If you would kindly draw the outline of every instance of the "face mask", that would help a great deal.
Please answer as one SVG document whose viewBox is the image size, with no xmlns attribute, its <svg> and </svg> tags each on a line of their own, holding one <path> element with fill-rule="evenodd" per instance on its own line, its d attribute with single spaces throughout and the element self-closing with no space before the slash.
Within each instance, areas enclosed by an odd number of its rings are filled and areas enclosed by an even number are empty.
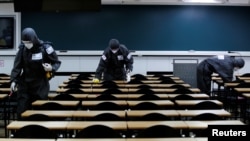
<svg viewBox="0 0 250 141">
<path fill-rule="evenodd" d="M 115 49 L 117 50 L 111 50 L 113 54 L 117 53 L 119 49 Z"/>
<path fill-rule="evenodd" d="M 235 66 L 234 71 L 238 71 L 239 69 L 240 68 L 236 67 Z"/>
<path fill-rule="evenodd" d="M 31 49 L 33 47 L 33 43 L 26 43 L 24 44 L 27 49 Z"/>
</svg>

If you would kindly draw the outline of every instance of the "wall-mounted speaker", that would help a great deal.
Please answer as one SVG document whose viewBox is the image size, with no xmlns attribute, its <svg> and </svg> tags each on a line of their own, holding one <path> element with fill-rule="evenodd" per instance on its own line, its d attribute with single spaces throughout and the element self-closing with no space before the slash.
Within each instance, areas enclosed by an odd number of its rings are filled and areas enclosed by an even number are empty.
<svg viewBox="0 0 250 141">
<path fill-rule="evenodd" d="M 42 11 L 47 12 L 51 12 L 55 11 L 58 12 L 77 11 L 99 11 L 101 8 L 101 0 L 14 0 L 14 6 L 15 12 L 37 12 Z"/>
</svg>

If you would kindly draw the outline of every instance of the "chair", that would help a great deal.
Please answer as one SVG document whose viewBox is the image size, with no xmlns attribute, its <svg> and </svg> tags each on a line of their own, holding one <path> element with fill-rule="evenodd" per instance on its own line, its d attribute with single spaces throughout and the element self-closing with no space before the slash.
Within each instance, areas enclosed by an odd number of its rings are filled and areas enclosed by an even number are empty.
<svg viewBox="0 0 250 141">
<path fill-rule="evenodd" d="M 65 86 L 63 87 L 66 88 L 70 88 L 70 89 L 74 88 L 78 89 L 76 88 L 82 88 L 84 87 L 80 84 L 82 83 L 75 83 L 71 82 L 73 83 L 69 83 Z"/>
<path fill-rule="evenodd" d="M 150 113 L 145 115 L 144 115 L 138 119 L 140 120 L 138 121 L 161 121 L 168 120 L 172 120 L 172 118 L 167 116 L 160 113 Z"/>
<path fill-rule="evenodd" d="M 131 77 L 131 78 L 139 80 L 148 80 L 147 77 L 141 74 L 133 74 Z"/>
<path fill-rule="evenodd" d="M 118 88 L 118 85 L 113 81 L 104 81 L 100 84 L 102 84 L 101 87 L 104 88 Z"/>
<path fill-rule="evenodd" d="M 133 79 L 128 82 L 126 83 L 129 84 L 144 84 L 141 80 L 135 79 Z"/>
<path fill-rule="evenodd" d="M 27 117 L 24 117 L 19 120 L 23 121 L 53 121 L 53 119 L 47 115 L 43 114 L 36 113 L 38 114 L 33 114 Z"/>
<path fill-rule="evenodd" d="M 156 104 L 151 102 L 142 102 L 134 106 L 128 107 L 132 109 L 130 110 L 158 110 L 163 109 L 163 108 Z"/>
<path fill-rule="evenodd" d="M 64 92 L 61 93 L 66 94 L 82 94 L 85 92 L 83 91 L 79 88 L 70 88 Z"/>
<path fill-rule="evenodd" d="M 176 83 L 172 78 L 168 77 L 163 77 L 165 78 L 158 78 L 161 80 L 160 84 L 175 84 Z"/>
<path fill-rule="evenodd" d="M 54 100 L 76 100 L 78 99 L 73 96 L 74 95 L 67 94 L 59 94 L 52 99 Z"/>
<path fill-rule="evenodd" d="M 185 89 L 188 88 L 183 85 L 179 84 L 175 84 L 169 87 L 170 88 L 176 88 L 181 89 Z"/>
<path fill-rule="evenodd" d="M 195 93 L 193 91 L 188 88 L 178 88 L 173 92 L 170 93 L 181 94 L 190 94 Z"/>
<path fill-rule="evenodd" d="M 140 88 L 140 89 L 136 91 L 136 93 L 141 94 L 154 94 L 156 93 L 152 90 L 148 88 Z"/>
<path fill-rule="evenodd" d="M 64 106 L 58 103 L 54 102 L 48 102 L 46 103 L 45 103 L 38 107 L 35 107 L 35 109 L 40 110 L 76 110 L 76 107 L 75 109 L 71 107 Z M 71 120 L 71 118 L 58 117 L 54 117 L 52 118 L 51 116 L 51 119 L 55 121 L 58 120 L 62 121 L 67 120 Z"/>
<path fill-rule="evenodd" d="M 38 138 L 43 139 L 56 139 L 57 137 L 56 133 L 51 130 L 50 130 L 47 128 L 40 125 L 29 125 L 25 126 L 17 130 L 14 134 L 13 138 L 33 138 L 40 139 Z"/>
<path fill-rule="evenodd" d="M 197 115 L 191 118 L 191 120 L 223 120 L 223 118 L 218 115 L 211 113 L 204 113 Z"/>
<path fill-rule="evenodd" d="M 147 89 L 153 88 L 149 85 L 145 84 L 142 84 L 137 87 L 138 88 L 149 88 Z"/>
<path fill-rule="evenodd" d="M 34 107 L 35 109 L 40 110 L 65 110 L 65 106 L 62 105 L 58 103 L 54 102 L 47 102 L 39 106 Z"/>
<path fill-rule="evenodd" d="M 117 98 L 111 94 L 102 94 L 98 96 L 97 95 L 96 100 L 117 100 Z"/>
<path fill-rule="evenodd" d="M 103 102 L 101 103 L 100 103 L 96 105 L 91 109 L 94 110 L 123 110 L 126 109 L 121 106 L 115 103 L 111 102 Z"/>
<path fill-rule="evenodd" d="M 162 99 L 158 96 L 154 94 L 144 94 L 137 99 L 142 100 L 159 100 Z"/>
<path fill-rule="evenodd" d="M 92 121 L 122 121 L 123 119 L 117 115 L 112 113 L 101 113 L 103 114 L 99 114 L 95 116 L 90 119 Z"/>
<path fill-rule="evenodd" d="M 169 126 L 163 125 L 156 125 L 149 127 L 143 130 L 136 135 L 135 138 L 158 138 L 175 137 L 181 137 L 181 135 L 180 131 Z"/>
<path fill-rule="evenodd" d="M 122 137 L 118 132 L 111 128 L 107 126 L 101 125 L 91 125 L 93 126 L 89 126 L 83 129 L 76 133 L 75 139 L 76 138 L 122 138 Z"/>
<path fill-rule="evenodd" d="M 73 84 L 71 83 L 78 84 L 83 84 L 83 82 L 79 79 L 74 79 L 69 81 L 68 80 L 67 84 Z"/>
<path fill-rule="evenodd" d="M 102 92 L 101 94 L 122 94 L 123 92 L 117 88 L 108 88 L 108 89 Z"/>
<path fill-rule="evenodd" d="M 195 100 L 195 98 L 189 95 L 185 94 L 181 94 L 176 96 L 173 98 L 173 101 L 178 100 Z"/>
<path fill-rule="evenodd" d="M 218 104 L 211 101 L 203 101 L 193 106 L 191 109 L 198 110 L 203 110 L 216 109 L 220 109 L 224 108 L 220 105 L 218 105 Z"/>
</svg>

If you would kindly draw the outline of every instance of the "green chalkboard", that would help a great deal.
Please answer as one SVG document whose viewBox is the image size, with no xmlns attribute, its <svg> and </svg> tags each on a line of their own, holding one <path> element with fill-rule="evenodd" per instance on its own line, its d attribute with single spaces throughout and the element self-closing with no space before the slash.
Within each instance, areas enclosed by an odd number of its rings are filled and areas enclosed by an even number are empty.
<svg viewBox="0 0 250 141">
<path fill-rule="evenodd" d="M 108 45 L 108 41 L 112 38 L 116 38 L 122 43 L 126 45 L 130 50 L 145 51 L 181 51 L 186 50 L 209 51 L 250 51 L 250 7 L 230 6 L 205 6 L 157 5 L 150 6 L 148 5 L 103 5 L 100 11 L 92 12 L 44 12 L 22 13 L 21 22 L 22 28 L 27 27 L 33 27 L 37 32 L 40 39 L 44 40 L 48 40 L 53 42 L 57 50 L 102 50 Z"/>
</svg>

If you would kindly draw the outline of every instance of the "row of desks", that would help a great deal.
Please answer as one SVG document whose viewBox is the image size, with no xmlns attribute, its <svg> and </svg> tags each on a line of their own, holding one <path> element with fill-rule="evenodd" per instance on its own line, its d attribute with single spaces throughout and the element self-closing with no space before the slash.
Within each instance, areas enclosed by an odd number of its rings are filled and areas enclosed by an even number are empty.
<svg viewBox="0 0 250 141">
<path fill-rule="evenodd" d="M 165 125 L 170 126 L 176 129 L 184 130 L 188 130 L 207 129 L 209 124 L 210 125 L 245 125 L 242 121 L 238 120 L 220 120 L 200 121 L 188 121 L 176 120 L 174 121 L 12 121 L 6 128 L 10 131 L 17 130 L 27 125 L 40 125 L 50 129 L 51 130 L 63 130 L 67 131 L 72 130 L 79 130 L 83 129 L 92 125 L 102 125 L 107 126 L 113 129 L 118 130 L 124 131 L 125 130 L 142 130 L 149 127 L 156 125 Z"/>
<path fill-rule="evenodd" d="M 93 139 L 89 138 L 89 139 L 66 138 L 50 139 L 28 139 L 6 138 L 0 138 L 0 141 L 208 141 L 208 138 L 200 138 L 202 137 L 196 138 L 190 138 L 187 137 L 183 138 L 118 138 L 98 139 Z"/>
<path fill-rule="evenodd" d="M 135 100 L 144 95 L 145 94 L 110 94 L 113 96 L 118 99 L 125 99 L 130 100 L 128 99 Z M 86 94 L 69 94 L 71 95 L 77 99 L 86 100 L 93 100 L 97 98 L 99 96 L 103 94 L 88 94 L 84 93 Z M 207 99 L 211 98 L 206 94 L 202 93 L 196 93 L 194 94 L 186 94 L 184 95 L 188 95 L 196 99 Z M 159 97 L 161 99 L 173 99 L 177 96 L 182 95 L 180 94 L 153 94 Z M 49 99 L 52 99 L 61 94 L 55 93 L 51 93 L 48 95 Z"/>
<path fill-rule="evenodd" d="M 84 93 L 101 93 L 108 89 L 109 88 L 78 88 Z M 156 93 L 172 93 L 179 88 L 150 88 L 150 90 L 154 91 Z M 139 90 L 141 89 L 139 88 L 118 88 L 118 90 L 119 90 L 123 93 L 135 93 Z M 71 88 L 59 88 L 55 91 L 58 93 L 62 93 L 65 92 Z M 198 93 L 201 91 L 197 88 L 189 88 L 189 90 L 193 91 L 194 93 Z"/>
<path fill-rule="evenodd" d="M 33 101 L 32 106 L 40 106 L 48 102 L 55 102 L 60 104 L 64 106 L 70 106 L 75 107 L 79 105 L 79 104 L 84 107 L 95 106 L 98 104 L 105 102 L 110 102 L 114 103 L 118 105 L 127 107 L 134 106 L 140 103 L 145 102 L 149 102 L 154 103 L 160 106 L 175 106 L 176 103 L 178 107 L 179 106 L 193 106 L 201 102 L 206 101 L 210 101 L 222 106 L 223 106 L 223 103 L 221 101 L 217 100 L 175 100 L 175 102 L 173 102 L 170 100 L 97 100 L 81 101 L 83 102 L 76 100 L 38 100 L 34 102 Z"/>
<path fill-rule="evenodd" d="M 22 112 L 22 117 L 28 117 L 34 114 L 43 114 L 53 118 L 53 117 L 58 118 L 56 117 L 71 118 L 73 119 L 78 118 L 89 118 L 105 113 L 111 113 L 116 115 L 126 120 L 126 118 L 128 118 L 141 117 L 150 113 L 159 113 L 169 117 L 180 117 L 183 119 L 190 117 L 193 117 L 200 114 L 205 113 L 212 113 L 218 115 L 222 117 L 230 117 L 231 115 L 231 113 L 223 109 L 219 109 L 217 110 L 130 110 L 132 111 L 118 110 L 117 111 L 111 110 L 94 111 L 92 110 L 88 111 L 84 110 L 65 110 L 61 111 L 49 110 L 28 110 L 23 113 Z"/>
</svg>

